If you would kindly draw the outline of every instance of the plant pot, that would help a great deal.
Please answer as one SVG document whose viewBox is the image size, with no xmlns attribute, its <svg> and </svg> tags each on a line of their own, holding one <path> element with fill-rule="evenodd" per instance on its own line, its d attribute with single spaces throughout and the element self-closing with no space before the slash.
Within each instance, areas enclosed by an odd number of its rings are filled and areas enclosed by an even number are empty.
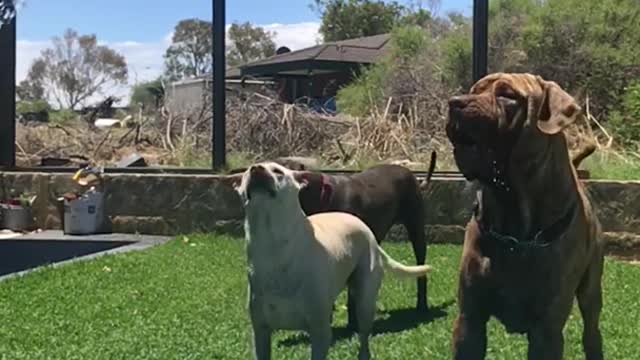
<svg viewBox="0 0 640 360">
<path fill-rule="evenodd" d="M 62 221 L 63 233 L 73 235 L 83 235 L 94 234 L 99 232 L 103 223 L 104 218 L 103 201 L 103 193 L 93 190 L 86 192 L 76 199 L 70 200 L 62 199 L 64 210 Z"/>
<path fill-rule="evenodd" d="M 31 207 L 25 207 L 17 205 L 11 205 L 3 204 L 1 207 L 1 219 L 2 219 L 0 228 L 7 229 L 18 232 L 31 230 L 33 225 L 33 215 Z"/>
</svg>

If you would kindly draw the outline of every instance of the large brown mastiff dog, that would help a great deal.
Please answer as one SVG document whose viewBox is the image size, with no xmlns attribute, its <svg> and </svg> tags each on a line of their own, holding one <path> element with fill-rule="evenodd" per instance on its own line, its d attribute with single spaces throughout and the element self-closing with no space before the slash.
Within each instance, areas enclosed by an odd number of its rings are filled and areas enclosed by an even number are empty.
<svg viewBox="0 0 640 360">
<path fill-rule="evenodd" d="M 602 303 L 601 279 L 603 268 L 603 245 L 599 237 L 599 224 L 571 162 L 563 129 L 574 122 L 582 111 L 574 99 L 555 83 L 534 75 L 497 73 L 484 77 L 471 88 L 470 94 L 451 98 L 447 134 L 453 146 L 457 165 L 467 179 L 476 182 L 478 189 L 474 214 L 467 226 L 460 268 L 458 297 L 459 313 L 454 325 L 453 348 L 454 359 L 481 359 L 485 357 L 487 342 L 486 323 L 492 315 L 500 320 L 508 332 L 526 334 L 528 339 L 528 359 L 550 360 L 563 359 L 563 330 L 576 295 L 584 325 L 582 341 L 587 360 L 603 359 L 602 341 L 599 326 Z"/>
</svg>

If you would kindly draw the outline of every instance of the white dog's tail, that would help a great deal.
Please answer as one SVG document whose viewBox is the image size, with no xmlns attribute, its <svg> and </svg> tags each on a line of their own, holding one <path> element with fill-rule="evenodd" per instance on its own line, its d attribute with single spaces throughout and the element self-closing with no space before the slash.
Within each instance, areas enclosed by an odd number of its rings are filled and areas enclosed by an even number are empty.
<svg viewBox="0 0 640 360">
<path fill-rule="evenodd" d="M 432 267 L 428 265 L 410 266 L 404 265 L 399 262 L 395 260 L 389 255 L 378 245 L 378 250 L 382 258 L 383 262 L 385 268 L 389 270 L 398 277 L 403 277 L 414 278 L 426 275 L 428 273 L 432 270 Z"/>
</svg>

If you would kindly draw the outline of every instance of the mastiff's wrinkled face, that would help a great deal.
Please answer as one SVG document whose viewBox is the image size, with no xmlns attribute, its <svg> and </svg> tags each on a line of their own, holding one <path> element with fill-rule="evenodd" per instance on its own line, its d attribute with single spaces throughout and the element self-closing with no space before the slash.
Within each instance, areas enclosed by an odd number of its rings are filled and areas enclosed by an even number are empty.
<svg viewBox="0 0 640 360">
<path fill-rule="evenodd" d="M 454 154 L 457 165 L 467 180 L 478 180 L 482 183 L 504 187 L 509 169 L 513 164 L 529 161 L 539 161 L 551 148 L 559 133 L 567 126 L 574 122 L 581 112 L 581 108 L 572 97 L 559 87 L 555 82 L 543 80 L 540 76 L 525 74 L 494 73 L 485 77 L 477 82 L 466 95 L 452 97 L 449 101 L 449 118 L 446 129 L 448 137 L 454 148 Z"/>
</svg>

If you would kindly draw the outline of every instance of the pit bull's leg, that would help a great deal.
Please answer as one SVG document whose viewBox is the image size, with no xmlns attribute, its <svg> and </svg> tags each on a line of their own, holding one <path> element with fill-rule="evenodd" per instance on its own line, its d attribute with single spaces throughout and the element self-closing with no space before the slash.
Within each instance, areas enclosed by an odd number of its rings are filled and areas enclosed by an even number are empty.
<svg viewBox="0 0 640 360">
<path fill-rule="evenodd" d="M 358 332 L 360 345 L 358 357 L 359 360 L 369 360 L 371 356 L 369 344 L 369 339 L 372 332 L 376 309 L 376 301 L 384 272 L 380 266 L 367 275 L 356 277 L 356 282 L 353 286 L 354 290 L 354 296 L 356 303 L 356 309 L 358 321 Z M 360 271 L 366 272 L 368 267 L 361 266 Z"/>
<path fill-rule="evenodd" d="M 424 265 L 427 257 L 427 246 L 424 227 L 425 223 L 424 206 L 422 196 L 417 188 L 415 194 L 408 195 L 411 199 L 406 200 L 402 210 L 401 216 L 402 222 L 406 229 L 408 236 L 413 248 L 415 260 L 417 265 Z M 416 279 L 417 298 L 416 301 L 416 309 L 421 312 L 428 312 L 428 301 L 427 292 L 428 286 L 426 277 L 420 277 Z"/>
<path fill-rule="evenodd" d="M 462 313 L 456 319 L 454 324 L 453 347 L 453 359 L 458 360 L 482 360 L 485 358 L 487 343 L 486 324 L 489 318 L 480 314 Z"/>
<path fill-rule="evenodd" d="M 528 360 L 562 360 L 563 356 L 564 339 L 563 338 L 562 330 L 557 328 L 538 328 L 531 331 L 528 335 Z"/>
<path fill-rule="evenodd" d="M 311 346 L 311 360 L 324 360 L 327 358 L 328 352 L 330 348 L 332 339 L 332 333 L 330 324 L 325 321 L 316 325 L 310 330 Z"/>
<path fill-rule="evenodd" d="M 601 280 L 603 268 L 603 258 L 600 250 L 597 250 L 597 254 L 589 266 L 579 286 L 577 293 L 577 298 L 584 325 L 582 339 L 583 348 L 586 360 L 603 360 L 603 355 L 602 338 L 599 327 L 599 321 L 602 305 L 602 291 Z"/>
<path fill-rule="evenodd" d="M 254 355 L 254 359 L 259 360 L 271 360 L 271 342 L 272 330 L 265 325 L 259 324 L 252 320 L 253 335 Z"/>
<path fill-rule="evenodd" d="M 564 347 L 563 329 L 573 306 L 573 296 L 562 296 L 563 302 L 550 307 L 556 310 L 551 312 L 532 329 L 527 333 L 528 343 L 528 360 L 562 360 Z"/>
<path fill-rule="evenodd" d="M 357 306 L 355 299 L 356 298 L 353 293 L 357 290 L 352 286 L 358 281 L 355 278 L 356 274 L 355 273 L 351 275 L 349 281 L 349 285 L 347 289 L 347 313 L 348 317 L 347 324 L 347 329 L 354 332 L 358 330 L 358 321 L 356 308 Z"/>
<path fill-rule="evenodd" d="M 405 224 L 413 249 L 417 265 L 424 265 L 426 260 L 427 252 L 427 246 L 424 231 L 424 221 L 421 214 L 413 214 L 413 220 L 409 221 Z M 423 276 L 416 279 L 417 293 L 416 310 L 423 312 L 428 312 L 427 282 L 427 278 Z"/>
<path fill-rule="evenodd" d="M 256 360 L 271 360 L 271 339 L 273 331 L 263 320 L 261 311 L 262 305 L 256 294 L 252 291 L 252 287 L 248 286 L 248 309 L 252 327 L 254 358 Z M 251 278 L 248 279 L 251 285 Z"/>
</svg>

